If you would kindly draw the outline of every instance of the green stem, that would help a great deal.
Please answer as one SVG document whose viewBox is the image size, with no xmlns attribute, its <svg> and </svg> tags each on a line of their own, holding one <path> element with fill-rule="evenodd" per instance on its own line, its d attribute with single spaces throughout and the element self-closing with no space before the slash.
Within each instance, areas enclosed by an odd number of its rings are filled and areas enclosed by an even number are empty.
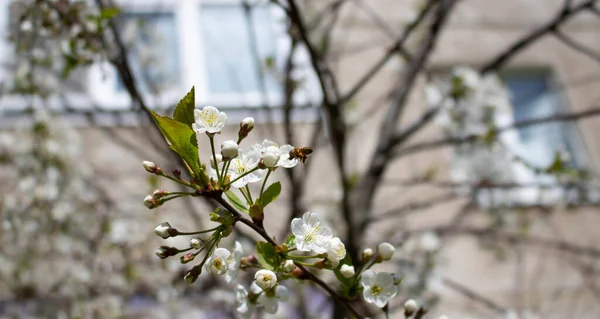
<svg viewBox="0 0 600 319">
<path fill-rule="evenodd" d="M 249 171 L 239 176 L 233 180 L 228 184 L 225 186 L 228 186 L 240 179 L 249 174 L 259 169 L 258 165 L 257 167 L 256 167 Z"/>
<path fill-rule="evenodd" d="M 309 264 L 310 263 L 306 263 L 299 261 L 295 260 L 294 262 L 297 264 L 309 267 L 315 267 L 315 263 Z"/>
<path fill-rule="evenodd" d="M 224 181 L 227 174 L 226 172 L 228 171 L 229 167 L 230 164 L 232 160 L 228 160 L 230 161 L 224 162 L 223 169 L 222 173 L 221 171 L 221 176 L 218 177 L 221 179 L 219 180 Z"/>
<path fill-rule="evenodd" d="M 266 175 L 262 185 L 261 188 L 260 193 L 260 197 L 258 198 L 262 198 L 262 195 L 264 191 L 264 189 L 270 174 L 271 174 L 272 170 L 270 169 L 268 169 L 268 171 Z"/>
<path fill-rule="evenodd" d="M 182 232 L 178 231 L 177 235 L 193 235 L 205 233 L 211 232 L 216 230 L 219 229 L 220 226 L 217 226 L 217 227 L 210 229 L 201 231 L 193 232 Z"/>
<path fill-rule="evenodd" d="M 241 188 L 239 189 L 248 204 L 250 205 L 254 204 L 252 202 L 246 193 L 243 188 Z"/>
<path fill-rule="evenodd" d="M 219 167 L 218 162 L 216 156 L 214 145 L 214 136 L 213 134 L 209 134 L 207 133 L 208 136 L 210 141 L 211 149 L 212 154 L 215 165 L 216 174 L 219 180 L 218 182 L 221 184 L 222 182 L 220 175 L 218 165 Z"/>
<path fill-rule="evenodd" d="M 250 200 L 249 205 L 253 205 L 254 202 L 252 197 L 251 192 L 248 185 L 246 185 L 245 188 L 247 192 L 249 200 Z"/>
<path fill-rule="evenodd" d="M 167 178 L 175 182 L 191 188 L 194 188 L 190 183 L 185 181 L 181 179 L 175 178 L 166 174 L 163 171 L 162 174 L 159 175 Z"/>
<path fill-rule="evenodd" d="M 290 258 L 301 259 L 308 259 L 321 258 L 325 258 L 323 257 L 322 257 L 317 254 L 317 255 L 308 256 L 296 255 L 288 255 L 286 256 Z"/>
</svg>

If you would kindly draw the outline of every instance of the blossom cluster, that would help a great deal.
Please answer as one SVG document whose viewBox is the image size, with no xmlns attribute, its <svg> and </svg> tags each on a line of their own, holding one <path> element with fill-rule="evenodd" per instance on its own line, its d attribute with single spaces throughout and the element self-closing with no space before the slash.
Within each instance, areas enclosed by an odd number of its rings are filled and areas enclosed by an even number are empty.
<svg viewBox="0 0 600 319">
<path fill-rule="evenodd" d="M 244 254 L 241 243 L 236 241 L 233 252 L 220 245 L 221 239 L 230 235 L 236 222 L 253 223 L 256 229 L 264 230 L 262 224 L 264 208 L 276 198 L 280 191 L 280 185 L 278 181 L 266 187 L 268 179 L 278 167 L 291 168 L 306 160 L 306 155 L 313 151 L 309 148 L 296 148 L 290 145 L 279 145 L 267 139 L 244 148 L 239 147 L 254 127 L 254 118 L 245 118 L 240 123 L 237 140 L 226 140 L 221 143 L 220 153 L 215 150 L 215 137 L 222 132 L 226 125 L 227 115 L 211 105 L 200 109 L 193 109 L 193 122 L 188 122 L 191 134 L 195 134 L 196 140 L 207 136 L 211 146 L 211 166 L 206 173 L 208 180 L 205 184 L 198 183 L 204 173 L 202 164 L 199 171 L 190 171 L 197 179 L 184 180 L 180 171 L 170 175 L 152 162 L 143 162 L 144 169 L 150 173 L 168 178 L 194 190 L 188 193 L 157 190 L 145 198 L 144 203 L 149 208 L 155 208 L 173 199 L 184 196 L 206 196 L 217 199 L 224 206 L 211 213 L 211 221 L 220 224 L 210 229 L 192 232 L 184 232 L 174 228 L 166 221 L 155 228 L 155 234 L 164 239 L 179 236 L 192 236 L 189 247 L 181 248 L 162 246 L 156 250 L 156 255 L 163 259 L 183 253 L 180 260 L 183 265 L 191 262 L 204 252 L 203 260 L 185 273 L 184 280 L 189 283 L 195 282 L 202 272 L 218 276 L 224 276 L 227 283 L 233 282 L 240 270 L 258 269 L 254 274 L 254 280 L 248 288 L 240 284 L 236 289 L 236 303 L 238 312 L 244 317 L 250 317 L 255 309 L 262 309 L 268 313 L 276 313 L 280 303 L 289 299 L 289 291 L 282 283 L 291 278 L 306 280 L 309 268 L 333 271 L 343 283 L 344 294 L 357 297 L 360 293 L 365 301 L 381 308 L 397 294 L 400 280 L 393 274 L 385 272 L 375 272 L 371 267 L 393 257 L 395 249 L 390 243 L 381 243 L 375 253 L 369 249 L 363 252 L 360 268 L 356 271 L 341 239 L 335 236 L 332 228 L 326 225 L 319 213 L 307 212 L 301 217 L 295 218 L 290 223 L 291 234 L 284 243 L 278 244 L 267 236 L 262 236 L 268 241 L 256 242 L 256 256 Z M 262 186 L 255 200 L 248 185 L 262 180 Z M 237 198 L 230 187 L 240 192 L 244 199 Z M 248 213 L 252 221 L 244 218 L 242 213 Z M 227 196 L 229 204 L 224 204 L 223 193 Z M 198 160 L 206 155 L 198 151 Z M 181 151 L 189 161 L 188 154 Z"/>
</svg>

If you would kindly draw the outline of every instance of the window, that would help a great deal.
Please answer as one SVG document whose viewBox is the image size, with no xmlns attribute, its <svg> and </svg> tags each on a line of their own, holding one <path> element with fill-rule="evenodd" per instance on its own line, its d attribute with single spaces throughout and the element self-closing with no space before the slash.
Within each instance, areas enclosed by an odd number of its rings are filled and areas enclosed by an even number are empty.
<svg viewBox="0 0 600 319">
<path fill-rule="evenodd" d="M 537 167 L 548 167 L 557 151 L 565 151 L 571 154 L 573 165 L 580 167 L 585 165 L 585 156 L 581 139 L 578 134 L 576 124 L 572 122 L 552 122 L 518 129 L 518 154 Z M 511 99 L 513 107 L 513 118 L 514 122 L 550 116 L 554 114 L 569 111 L 562 103 L 560 94 L 553 90 L 550 74 L 543 72 L 531 72 L 529 73 L 510 73 L 504 76 L 505 83 L 511 94 Z"/>
<path fill-rule="evenodd" d="M 202 5 L 201 16 L 201 22 L 205 59 L 209 93 L 214 95 L 225 94 L 247 94 L 257 93 L 263 90 L 267 92 L 276 92 L 280 90 L 273 73 L 268 73 L 265 69 L 265 61 L 275 59 L 277 52 L 275 25 L 270 7 L 266 5 L 250 8 L 247 13 L 242 6 L 236 5 L 209 4 Z M 261 78 L 264 74 L 264 80 L 261 84 Z"/>
<path fill-rule="evenodd" d="M 160 106 L 174 105 L 191 87 L 195 86 L 198 105 L 212 104 L 221 107 L 246 107 L 281 104 L 283 97 L 283 84 L 279 82 L 285 58 L 289 51 L 290 41 L 286 31 L 284 13 L 281 9 L 266 2 L 252 2 L 247 12 L 241 0 L 119 0 L 124 12 L 120 19 L 124 41 L 130 46 L 130 59 L 133 71 L 140 84 L 140 88 L 147 101 L 156 101 L 155 97 L 159 97 Z M 127 108 L 130 104 L 130 99 L 114 68 L 106 64 L 99 64 L 91 67 L 88 85 L 94 101 L 105 108 Z M 320 99 L 316 76 L 310 72 L 308 54 L 301 48 L 294 56 L 296 72 L 305 83 L 294 96 L 295 103 L 307 104 L 309 95 L 312 99 Z"/>
<path fill-rule="evenodd" d="M 578 168 L 587 167 L 586 152 L 575 122 L 551 122 L 522 128 L 501 134 L 501 140 L 513 152 L 535 167 L 543 169 L 549 167 L 558 152 L 567 152 L 570 156 L 569 165 Z M 554 86 L 551 73 L 542 71 L 509 72 L 501 76 L 511 96 L 512 112 L 499 116 L 498 121 L 500 127 L 531 119 L 546 117 L 558 113 L 569 112 L 560 93 Z M 521 187 L 517 189 L 505 190 L 500 189 L 491 191 L 493 196 L 483 201 L 504 205 L 534 203 L 550 204 L 562 199 L 569 194 L 560 186 L 544 190 L 539 185 L 549 186 L 557 182 L 554 176 L 545 174 L 536 174 L 522 163 L 513 161 L 513 175 L 516 183 L 533 186 Z M 482 200 L 488 194 L 478 197 Z"/>
</svg>

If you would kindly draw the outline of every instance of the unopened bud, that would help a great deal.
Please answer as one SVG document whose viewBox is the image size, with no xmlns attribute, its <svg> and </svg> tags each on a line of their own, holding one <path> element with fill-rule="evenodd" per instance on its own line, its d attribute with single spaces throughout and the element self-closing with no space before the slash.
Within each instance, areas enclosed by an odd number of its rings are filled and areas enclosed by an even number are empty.
<svg viewBox="0 0 600 319">
<path fill-rule="evenodd" d="M 143 161 L 143 166 L 146 171 L 155 174 L 157 174 L 160 170 L 156 164 L 152 162 L 148 161 Z"/>
<path fill-rule="evenodd" d="M 249 133 L 253 130 L 255 123 L 254 118 L 250 117 L 245 117 L 240 123 L 240 129 L 238 135 L 240 139 L 247 137 Z"/>
<path fill-rule="evenodd" d="M 296 265 L 295 264 L 292 260 L 288 259 L 283 263 L 283 267 L 282 267 L 285 272 L 292 272 L 296 269 Z"/>
<path fill-rule="evenodd" d="M 144 199 L 144 204 L 147 208 L 152 209 L 157 207 L 161 205 L 162 203 L 151 195 L 147 195 Z"/>
<path fill-rule="evenodd" d="M 223 156 L 220 154 L 215 154 L 216 160 L 216 164 L 215 162 L 215 158 L 213 157 L 210 158 L 211 167 L 215 169 L 216 169 L 217 165 L 221 163 L 223 160 Z"/>
<path fill-rule="evenodd" d="M 412 299 L 408 299 L 404 304 L 404 309 L 405 317 L 409 317 L 413 315 L 418 309 L 419 307 L 418 303 L 414 300 Z"/>
<path fill-rule="evenodd" d="M 181 174 L 181 170 L 177 169 L 174 169 L 172 172 L 172 173 L 176 178 L 180 178 L 182 173 Z"/>
<path fill-rule="evenodd" d="M 355 274 L 355 270 L 353 266 L 351 265 L 343 264 L 340 269 L 340 273 L 346 278 L 350 278 L 354 276 Z"/>
<path fill-rule="evenodd" d="M 390 260 L 393 256 L 395 252 L 395 250 L 394 246 L 389 243 L 385 242 L 378 244 L 377 252 L 379 256 L 380 256 L 382 260 Z"/>
<path fill-rule="evenodd" d="M 198 237 L 193 237 L 190 241 L 190 247 L 194 249 L 198 249 L 202 247 L 203 246 L 205 242 L 202 238 Z"/>
<path fill-rule="evenodd" d="M 168 193 L 168 192 L 164 190 L 156 189 L 152 194 L 152 195 L 155 199 L 159 199 L 165 195 L 169 194 Z"/>
<path fill-rule="evenodd" d="M 176 230 L 171 227 L 171 226 L 168 222 L 164 222 L 155 227 L 157 228 L 155 228 L 154 232 L 160 237 L 164 239 L 171 237 L 175 235 L 176 235 Z"/>
<path fill-rule="evenodd" d="M 226 140 L 228 141 L 224 141 L 221 145 L 221 153 L 223 160 L 229 160 L 238 156 L 238 145 L 235 141 L 231 140 Z"/>
<path fill-rule="evenodd" d="M 193 260 L 195 260 L 194 259 L 196 255 L 192 253 L 189 253 L 185 255 L 180 257 L 180 262 L 183 264 L 185 264 Z"/>
<path fill-rule="evenodd" d="M 264 165 L 268 168 L 272 168 L 276 166 L 280 158 L 280 156 L 279 149 L 275 146 L 270 146 L 268 147 L 267 147 L 263 155 L 262 156 L 262 161 Z"/>
<path fill-rule="evenodd" d="M 184 275 L 184 280 L 187 284 L 191 284 L 196 281 L 200 274 L 201 274 L 202 268 L 198 266 L 195 266 Z"/>
<path fill-rule="evenodd" d="M 304 274 L 304 272 L 299 267 L 295 267 L 297 268 L 292 272 L 292 276 L 294 276 L 296 278 L 303 278 Z"/>
<path fill-rule="evenodd" d="M 363 251 L 361 255 L 363 264 L 364 263 L 367 262 L 371 259 L 372 255 L 373 257 L 373 253 L 372 249 L 368 248 L 364 250 Z"/>
<path fill-rule="evenodd" d="M 173 247 L 164 246 L 160 246 L 155 252 L 156 255 L 162 259 L 169 258 L 167 257 L 173 256 L 178 253 L 178 249 L 177 249 Z"/>
</svg>

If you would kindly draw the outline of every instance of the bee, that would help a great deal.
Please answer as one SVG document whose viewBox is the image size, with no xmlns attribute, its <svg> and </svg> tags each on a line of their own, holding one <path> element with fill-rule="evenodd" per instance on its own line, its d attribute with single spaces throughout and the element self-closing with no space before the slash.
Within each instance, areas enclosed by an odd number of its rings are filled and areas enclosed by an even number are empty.
<svg viewBox="0 0 600 319">
<path fill-rule="evenodd" d="M 313 149 L 310 147 L 303 147 L 301 148 L 295 148 L 289 153 L 290 159 L 298 159 L 303 163 L 305 163 L 307 156 L 313 152 Z"/>
</svg>

